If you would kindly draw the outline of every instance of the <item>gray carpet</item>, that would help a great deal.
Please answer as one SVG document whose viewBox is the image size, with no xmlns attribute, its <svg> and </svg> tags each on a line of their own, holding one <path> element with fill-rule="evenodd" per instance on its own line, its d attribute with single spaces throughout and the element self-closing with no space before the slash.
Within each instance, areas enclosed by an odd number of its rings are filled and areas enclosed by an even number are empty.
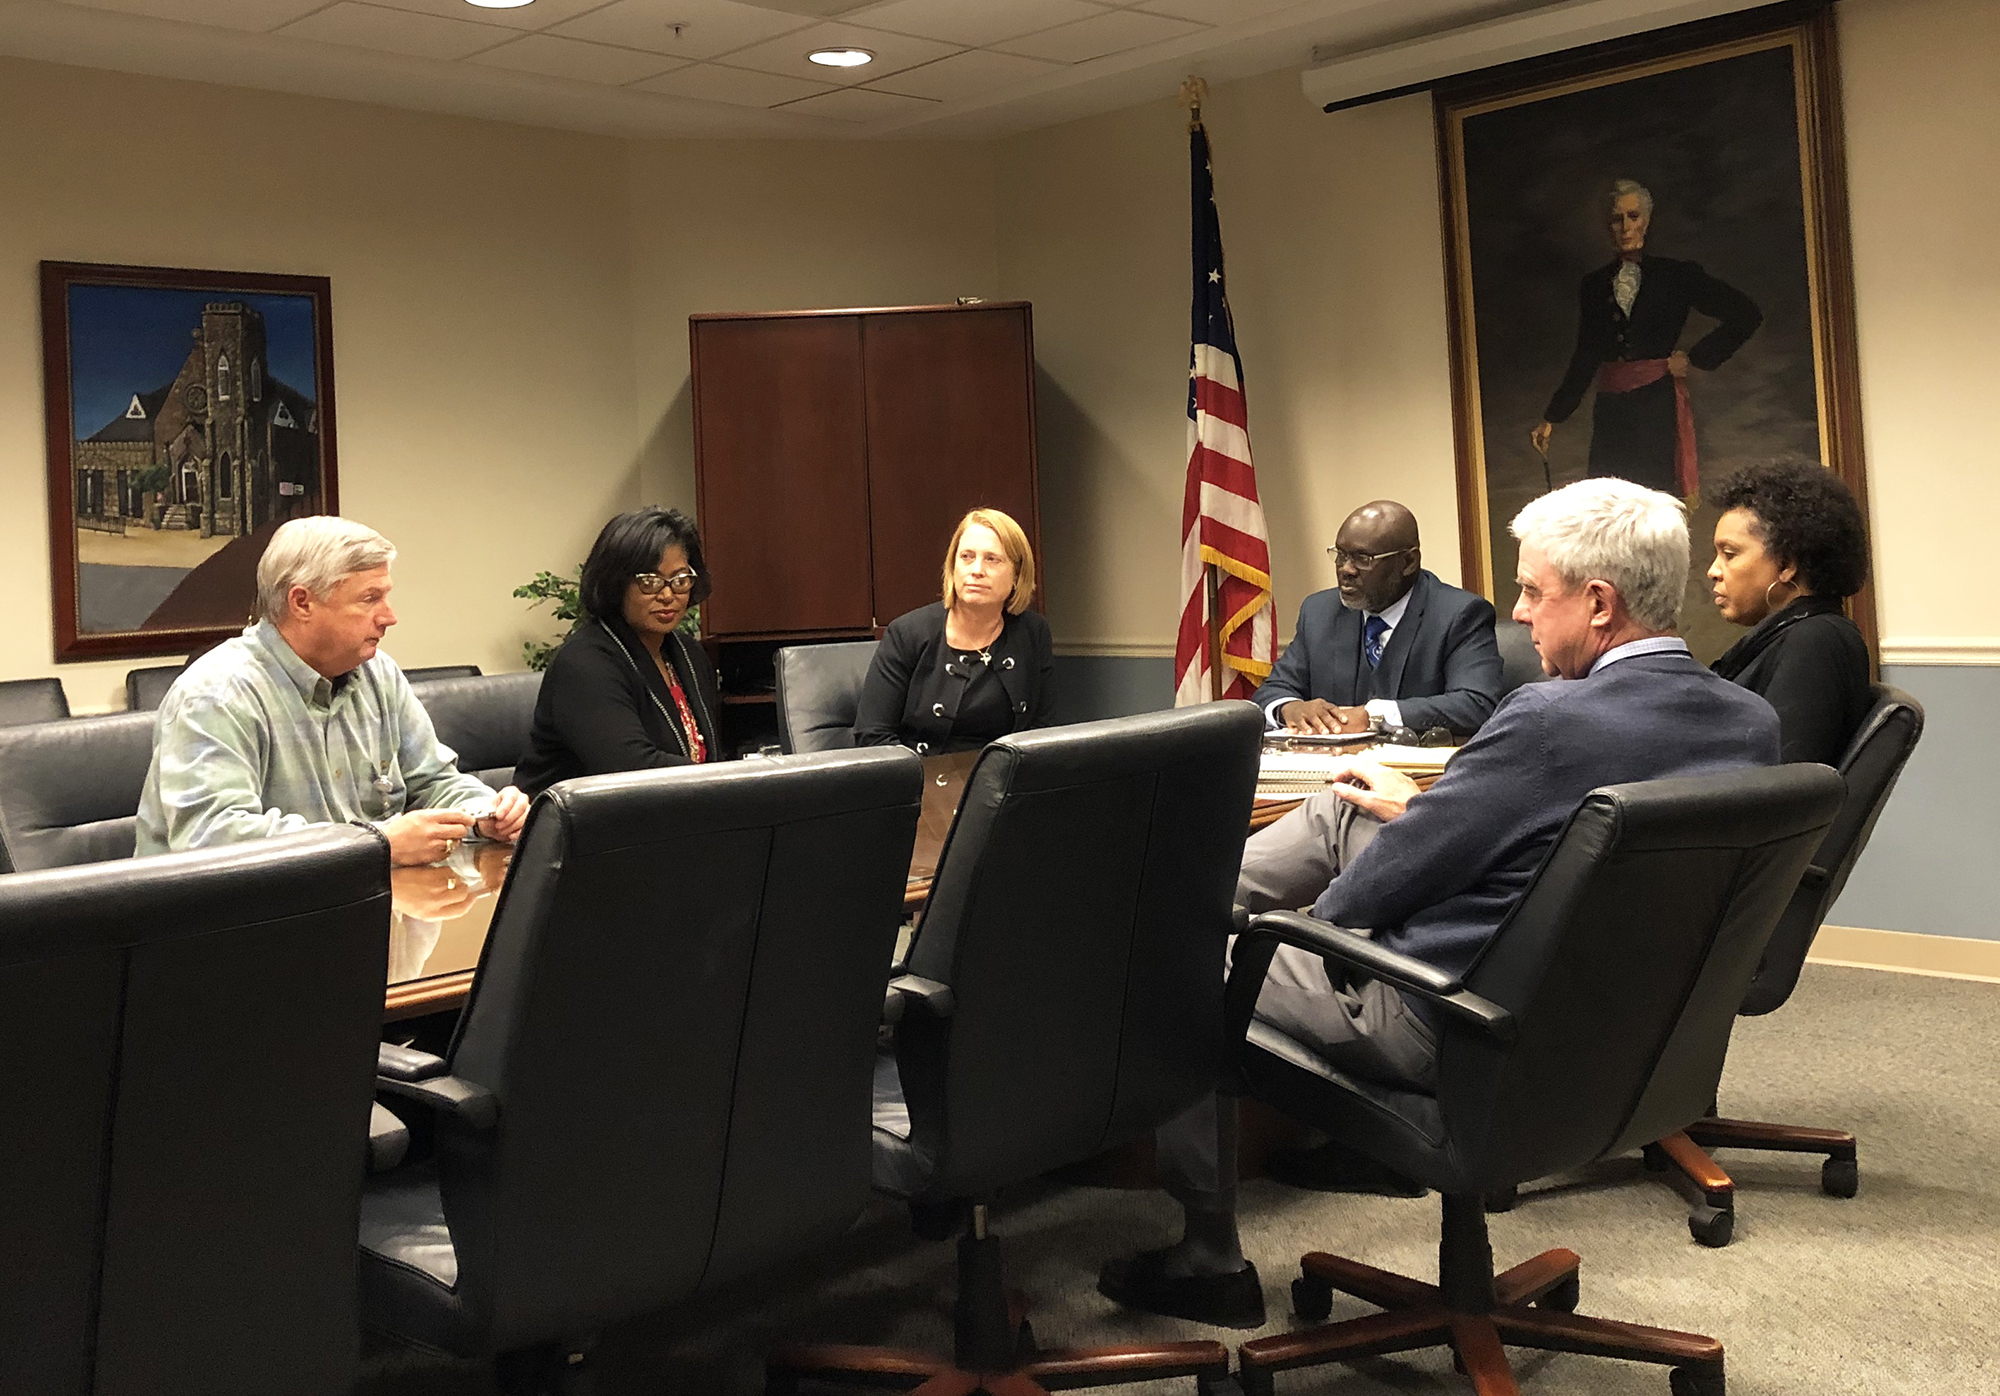
<svg viewBox="0 0 2000 1396">
<path fill-rule="evenodd" d="M 1529 1188 L 1515 1211 L 1491 1219 L 1495 1257 L 1502 1267 L 1559 1244 L 1583 1255 L 1581 1312 L 1714 1334 L 1726 1343 L 1731 1392 L 1963 1396 L 2000 1389 L 2000 985 L 1809 965 L 1793 1001 L 1774 1016 L 1740 1022 L 1721 1099 L 1725 1115 L 1854 1129 L 1860 1138 L 1861 1195 L 1845 1202 L 1821 1194 L 1816 1159 L 1737 1152 L 1723 1156 L 1739 1186 L 1735 1243 L 1712 1251 L 1689 1240 L 1683 1200 L 1626 1160 Z M 948 1352 L 952 1248 L 916 1241 L 895 1209 L 880 1207 L 847 1239 L 792 1277 L 715 1298 L 696 1309 L 627 1323 L 605 1335 L 595 1360 L 601 1392 L 761 1393 L 761 1352 L 783 1338 L 910 1343 Z M 1173 1239 L 1178 1211 L 1162 1195 L 1045 1185 L 1009 1199 L 994 1227 L 1007 1241 L 1010 1280 L 1027 1293 L 1042 1346 L 1211 1335 L 1233 1345 L 1252 1336 L 1122 1313 L 1094 1293 L 1095 1268 L 1104 1257 Z M 1287 1291 L 1299 1252 L 1321 1248 L 1429 1279 L 1435 1272 L 1437 1202 L 1302 1193 L 1262 1180 L 1245 1187 L 1244 1240 L 1264 1279 L 1273 1334 L 1293 1326 Z M 1468 1391 L 1444 1353 L 1431 1353 L 1279 1377 L 1280 1394 Z M 1516 1374 L 1529 1395 L 1665 1393 L 1665 1370 L 1573 1356 L 1511 1353 Z M 436 1361 L 375 1341 L 361 1390 L 371 1396 L 491 1392 L 488 1368 Z M 1336 1295 L 1335 1319 L 1370 1311 Z M 1123 1390 L 1193 1392 L 1189 1380 Z"/>
</svg>

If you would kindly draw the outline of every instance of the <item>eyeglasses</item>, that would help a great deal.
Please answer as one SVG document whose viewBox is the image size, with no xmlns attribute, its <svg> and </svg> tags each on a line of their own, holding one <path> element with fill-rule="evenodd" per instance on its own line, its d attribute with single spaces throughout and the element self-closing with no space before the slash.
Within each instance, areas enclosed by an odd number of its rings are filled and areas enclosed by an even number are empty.
<svg viewBox="0 0 2000 1396">
<path fill-rule="evenodd" d="M 1383 741 L 1389 744 L 1430 748 L 1451 747 L 1458 745 L 1459 741 L 1452 731 L 1443 727 L 1430 727 L 1420 732 L 1406 726 L 1384 726 L 1379 733 Z"/>
<path fill-rule="evenodd" d="M 1358 570 L 1367 571 L 1385 559 L 1410 552 L 1412 548 L 1407 548 L 1378 553 L 1363 553 L 1350 551 L 1334 546 L 1327 549 L 1328 555 L 1333 558 L 1337 567 L 1345 566 L 1351 564 Z"/>
<path fill-rule="evenodd" d="M 678 595 L 686 595 L 692 592 L 699 576 L 694 570 L 681 570 L 669 576 L 664 576 L 651 572 L 644 572 L 634 575 L 633 582 L 645 596 L 653 596 L 667 589 Z"/>
</svg>

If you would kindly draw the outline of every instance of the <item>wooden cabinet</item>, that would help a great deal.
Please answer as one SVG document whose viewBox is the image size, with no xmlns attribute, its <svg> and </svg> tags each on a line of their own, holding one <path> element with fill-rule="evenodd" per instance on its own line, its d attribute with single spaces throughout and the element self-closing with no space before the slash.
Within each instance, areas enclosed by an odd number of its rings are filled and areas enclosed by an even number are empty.
<svg viewBox="0 0 2000 1396">
<path fill-rule="evenodd" d="M 996 506 L 1019 520 L 1041 562 L 1036 476 L 1033 352 L 1030 307 L 1023 301 L 971 305 L 694 316 L 690 318 L 698 515 L 714 590 L 701 616 L 733 708 L 769 699 L 769 654 L 782 643 L 871 635 L 899 615 L 938 598 L 940 565 L 954 524 L 972 506 Z M 748 731 L 750 714 L 732 712 L 731 726 Z"/>
</svg>

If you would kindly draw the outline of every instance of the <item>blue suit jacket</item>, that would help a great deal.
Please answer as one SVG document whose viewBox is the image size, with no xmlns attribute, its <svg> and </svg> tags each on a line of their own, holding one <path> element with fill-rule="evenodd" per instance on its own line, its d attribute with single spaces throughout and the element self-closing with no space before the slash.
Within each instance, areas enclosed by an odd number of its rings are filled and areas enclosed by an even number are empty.
<svg viewBox="0 0 2000 1396">
<path fill-rule="evenodd" d="M 1778 764 L 1780 722 L 1768 701 L 1708 671 L 1686 654 L 1651 654 L 1623 659 L 1584 679 L 1527 685 L 1508 696 L 1477 736 L 1460 750 L 1437 783 L 1388 823 L 1318 899 L 1312 914 L 1337 925 L 1371 929 L 1384 945 L 1458 974 L 1467 971 L 1526 889 L 1563 825 L 1589 791 L 1603 785 Z"/>
<path fill-rule="evenodd" d="M 1501 693 L 1501 664 L 1494 631 L 1495 610 L 1484 598 L 1444 583 L 1429 571 L 1420 569 L 1403 616 L 1386 645 L 1379 665 L 1371 671 L 1362 655 L 1363 613 L 1343 607 L 1337 589 L 1310 594 L 1301 605 L 1293 640 L 1253 699 L 1261 708 L 1280 699 L 1318 698 L 1343 706 L 1357 706 L 1372 698 L 1397 700 L 1405 724 L 1418 730 L 1439 725 L 1464 735 L 1476 732 L 1493 711 Z"/>
</svg>

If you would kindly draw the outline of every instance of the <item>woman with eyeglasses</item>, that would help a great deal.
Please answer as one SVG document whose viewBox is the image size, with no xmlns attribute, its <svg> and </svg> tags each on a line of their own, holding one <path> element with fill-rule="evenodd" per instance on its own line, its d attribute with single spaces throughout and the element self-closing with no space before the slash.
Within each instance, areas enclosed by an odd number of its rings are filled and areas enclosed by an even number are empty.
<svg viewBox="0 0 2000 1396">
<path fill-rule="evenodd" d="M 579 600 L 585 613 L 546 670 L 533 719 L 528 750 L 515 771 L 515 783 L 531 797 L 558 781 L 575 776 L 700 763 L 719 758 L 717 674 L 703 648 L 678 630 L 689 607 L 708 597 L 711 588 L 694 522 L 680 511 L 649 507 L 618 515 L 603 527 L 583 566 Z"/>
<path fill-rule="evenodd" d="M 1048 623 L 1028 606 L 1035 587 L 1034 560 L 1025 533 L 1014 519 L 998 509 L 978 508 L 966 514 L 953 533 L 941 576 L 942 599 L 897 618 L 884 631 L 859 696 L 854 736 L 857 746 L 903 743 L 923 756 L 975 749 L 1007 733 L 1048 725 L 1053 701 L 1053 650 Z"/>
<path fill-rule="evenodd" d="M 1842 612 L 1844 599 L 1859 590 L 1868 573 L 1866 528 L 1853 494 L 1832 471 L 1810 460 L 1786 458 L 1746 467 L 1724 483 L 1710 500 L 1724 509 L 1714 531 L 1715 560 L 1707 573 L 1721 618 L 1751 630 L 1711 666 L 1716 673 L 1766 698 L 1780 715 L 1782 760 L 1836 765 L 1867 711 L 1870 702 L 1868 653 L 1860 630 Z"/>
</svg>

